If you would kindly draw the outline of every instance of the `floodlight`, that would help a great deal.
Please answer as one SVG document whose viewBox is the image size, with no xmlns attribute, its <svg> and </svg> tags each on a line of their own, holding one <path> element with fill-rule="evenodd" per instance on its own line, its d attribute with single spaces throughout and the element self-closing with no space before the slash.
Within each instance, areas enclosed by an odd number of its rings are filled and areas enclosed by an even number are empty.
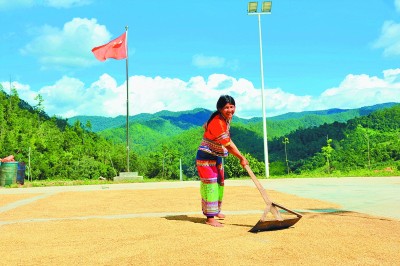
<svg viewBox="0 0 400 266">
<path fill-rule="evenodd" d="M 248 5 L 248 13 L 256 13 L 258 8 L 258 2 L 249 2 Z"/>
<path fill-rule="evenodd" d="M 262 12 L 265 13 L 269 13 L 271 12 L 272 2 L 273 1 L 264 1 L 262 4 Z"/>
</svg>

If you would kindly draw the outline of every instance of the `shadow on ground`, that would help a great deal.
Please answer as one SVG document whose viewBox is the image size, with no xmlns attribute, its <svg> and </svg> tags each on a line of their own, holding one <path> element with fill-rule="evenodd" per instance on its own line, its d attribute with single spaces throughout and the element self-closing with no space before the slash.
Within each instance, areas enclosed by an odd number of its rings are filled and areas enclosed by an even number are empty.
<svg viewBox="0 0 400 266">
<path fill-rule="evenodd" d="M 165 219 L 170 220 L 182 221 L 186 221 L 194 223 L 205 224 L 205 218 L 195 217 L 190 217 L 186 215 L 176 215 L 174 216 L 168 216 L 164 217 Z"/>
<path fill-rule="evenodd" d="M 170 220 L 180 221 L 184 221 L 201 224 L 205 224 L 205 218 L 199 217 L 192 217 L 185 215 L 176 215 L 174 216 L 168 216 L 164 217 L 165 219 Z M 246 224 L 229 223 L 225 223 L 222 221 L 224 221 L 223 219 L 219 221 L 226 225 L 230 225 L 243 227 L 252 228 L 253 226 Z"/>
</svg>

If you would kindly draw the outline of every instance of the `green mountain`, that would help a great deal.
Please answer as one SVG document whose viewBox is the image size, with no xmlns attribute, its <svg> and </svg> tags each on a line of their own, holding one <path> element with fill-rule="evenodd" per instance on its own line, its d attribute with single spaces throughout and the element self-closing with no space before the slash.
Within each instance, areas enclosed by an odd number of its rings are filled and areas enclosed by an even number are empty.
<svg viewBox="0 0 400 266">
<path fill-rule="evenodd" d="M 324 111 L 287 114 L 286 119 L 282 117 L 268 119 L 268 142 L 271 174 L 276 175 L 285 174 L 286 156 L 290 171 L 294 173 L 317 172 L 324 169 L 346 173 L 354 169 L 400 169 L 400 131 L 399 127 L 400 115 L 400 105 L 387 104 L 345 111 L 337 109 Z M 15 88 L 9 96 L 0 87 L 0 158 L 13 154 L 16 160 L 22 162 L 30 162 L 29 175 L 34 180 L 59 178 L 68 179 L 78 179 L 106 177 L 111 178 L 121 171 L 126 170 L 126 138 L 125 117 L 121 116 L 115 118 L 93 117 L 78 117 L 67 120 L 49 116 L 43 112 L 40 102 L 34 108 L 20 99 Z M 130 169 L 148 178 L 178 179 L 181 164 L 185 179 L 196 179 L 195 155 L 203 133 L 202 125 L 209 118 L 211 111 L 202 108 L 184 112 L 174 112 L 164 111 L 153 114 L 142 114 L 130 117 L 129 130 L 129 147 Z M 262 122 L 260 118 L 246 119 L 235 117 L 230 132 L 235 143 L 249 160 L 255 173 L 261 175 L 263 170 L 263 147 Z M 236 177 L 246 174 L 232 155 L 224 160 L 227 176 Z M 287 144 L 281 141 L 287 137 Z"/>
<path fill-rule="evenodd" d="M 396 103 L 385 103 L 354 109 L 331 109 L 319 111 L 307 111 L 295 113 L 289 113 L 267 119 L 268 131 L 268 139 L 271 140 L 275 139 L 293 132 L 299 129 L 303 129 L 315 127 L 325 124 L 330 124 L 336 122 L 341 122 L 343 123 L 351 119 L 358 117 L 365 116 L 377 110 L 388 108 L 396 105 Z M 248 125 L 253 128 L 258 128 L 262 127 L 261 122 Z"/>
<path fill-rule="evenodd" d="M 355 123 L 361 119 L 365 119 L 365 114 L 372 116 L 376 111 L 391 109 L 390 106 L 396 107 L 397 105 L 391 103 L 350 110 L 343 110 L 335 109 L 323 111 L 298 113 L 288 115 L 286 120 L 282 119 L 283 115 L 278 120 L 268 119 L 268 128 L 270 163 L 282 161 L 285 156 L 284 152 L 283 137 L 287 137 L 290 142 L 287 147 L 293 169 L 300 171 L 309 160 L 321 152 L 321 148 L 326 145 L 327 137 L 334 140 L 333 144 L 336 148 L 346 137 L 354 133 L 348 126 Z M 132 117 L 132 121 L 129 125 L 131 150 L 141 156 L 151 156 L 157 152 L 159 157 L 168 150 L 174 150 L 184 161 L 184 169 L 189 172 L 196 173 L 192 168 L 196 151 L 202 136 L 202 130 L 201 126 L 209 117 L 212 112 L 204 109 L 197 109 L 187 112 L 173 112 L 165 111 L 157 113 L 151 116 L 138 116 Z M 242 152 L 249 154 L 259 161 L 263 161 L 263 148 L 262 121 L 258 119 L 247 120 L 235 117 L 232 123 L 231 134 L 233 139 Z M 99 135 L 115 143 L 126 143 L 126 129 L 124 124 L 118 127 L 110 128 L 98 132 Z M 381 117 L 381 121 L 368 122 L 372 124 L 390 123 Z M 321 163 L 321 157 L 318 157 Z"/>
<path fill-rule="evenodd" d="M 162 111 L 152 114 L 144 113 L 129 117 L 129 123 L 137 122 L 142 124 L 149 120 L 158 118 L 170 121 L 172 125 L 174 125 L 182 129 L 189 129 L 189 128 L 202 125 L 208 118 L 211 114 L 211 111 L 204 109 L 198 108 L 189 111 L 177 112 L 166 111 Z M 79 121 L 84 124 L 88 121 L 90 121 L 92 128 L 92 132 L 97 132 L 112 128 L 117 128 L 122 126 L 126 128 L 126 116 L 119 116 L 112 118 L 108 117 L 96 116 L 76 116 L 68 119 L 68 123 L 72 125 L 77 121 Z"/>
<path fill-rule="evenodd" d="M 336 108 L 324 110 L 316 111 L 291 112 L 284 114 L 268 118 L 271 121 L 285 120 L 292 119 L 300 119 L 310 115 L 325 116 L 336 118 L 338 122 L 344 122 L 352 118 L 367 115 L 374 111 L 382 109 L 391 107 L 399 103 L 392 102 L 388 103 L 378 104 L 359 108 L 351 109 L 342 109 Z"/>
<path fill-rule="evenodd" d="M 129 123 L 130 145 L 135 152 L 147 154 L 161 144 L 169 142 L 170 138 L 182 134 L 183 131 L 201 126 L 207 121 L 212 112 L 205 109 L 198 108 L 193 110 L 177 112 L 163 111 L 152 114 L 145 113 L 129 117 Z M 353 118 L 367 115 L 376 110 L 388 108 L 396 104 L 394 103 L 388 103 L 354 109 L 333 109 L 318 111 L 308 111 L 296 113 L 289 113 L 275 117 L 268 118 L 267 123 L 268 139 L 272 141 L 292 133 L 299 129 L 302 130 L 336 122 L 345 122 Z M 243 119 L 235 116 L 232 123 L 231 133 L 234 137 L 237 145 L 245 147 L 246 152 L 249 152 L 259 159 L 263 157 L 263 152 L 259 145 L 263 143 L 262 122 L 262 118 Z M 78 116 L 69 119 L 68 123 L 72 124 L 80 121 L 84 125 L 86 121 L 90 121 L 93 132 L 97 132 L 101 136 L 116 143 L 126 143 L 126 117 L 120 116 L 113 118 L 94 116 Z"/>
<path fill-rule="evenodd" d="M 376 110 L 387 108 L 395 105 L 397 103 L 387 103 L 354 109 L 331 109 L 319 111 L 307 111 L 295 113 L 289 113 L 273 117 L 267 118 L 268 138 L 270 140 L 286 135 L 298 129 L 314 127 L 327 123 L 328 124 L 336 122 L 345 122 L 353 118 L 367 115 Z M 167 111 L 161 111 L 154 114 L 145 113 L 129 117 L 129 123 L 135 122 L 146 126 L 146 122 L 156 118 L 170 122 L 174 126 L 180 129 L 184 130 L 203 125 L 208 119 L 212 112 L 209 110 L 198 108 L 188 111 L 175 112 Z M 111 134 L 108 130 L 114 128 L 126 127 L 126 117 L 122 116 L 118 116 L 114 118 L 95 116 L 76 116 L 68 119 L 68 124 L 73 125 L 76 121 L 80 121 L 84 126 L 88 120 L 91 125 L 91 131 L 96 132 L 107 130 L 107 134 Z M 258 117 L 249 119 L 235 117 L 231 124 L 244 127 L 253 132 L 259 137 L 263 135 L 262 130 L 262 118 Z M 132 128 L 133 133 L 136 130 Z M 179 133 L 179 129 L 175 132 Z"/>
<path fill-rule="evenodd" d="M 326 147 L 328 138 L 332 140 L 330 145 L 333 149 L 330 155 L 332 169 L 339 169 L 342 171 L 346 171 L 374 166 L 385 165 L 392 162 L 400 168 L 400 103 L 390 108 L 386 108 L 375 111 L 366 116 L 362 116 L 351 119 L 344 123 L 339 122 L 335 122 L 331 124 L 324 124 L 317 127 L 298 130 L 286 136 L 290 142 L 287 145 L 287 154 L 293 168 L 299 172 L 306 170 L 316 169 L 325 165 L 326 161 L 325 155 L 323 154 L 322 147 Z M 285 161 L 285 155 L 283 138 L 269 142 L 270 161 Z"/>
</svg>

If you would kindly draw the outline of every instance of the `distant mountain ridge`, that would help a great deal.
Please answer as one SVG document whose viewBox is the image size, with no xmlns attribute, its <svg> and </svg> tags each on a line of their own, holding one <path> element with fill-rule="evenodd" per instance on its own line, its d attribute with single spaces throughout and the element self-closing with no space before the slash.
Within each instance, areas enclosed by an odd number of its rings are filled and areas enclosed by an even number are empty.
<svg viewBox="0 0 400 266">
<path fill-rule="evenodd" d="M 330 115 L 348 113 L 355 113 L 361 116 L 367 115 L 374 111 L 385 108 L 389 108 L 397 104 L 399 104 L 395 102 L 391 102 L 387 103 L 379 104 L 374 105 L 351 109 L 345 109 L 335 108 L 324 110 L 314 111 L 292 112 L 268 118 L 273 121 L 279 120 L 283 120 L 295 118 L 301 118 L 308 115 Z"/>
<path fill-rule="evenodd" d="M 400 160 L 398 133 L 398 123 L 400 116 L 400 103 L 385 103 L 353 109 L 343 109 L 335 108 L 326 110 L 289 113 L 274 117 L 268 117 L 267 122 L 269 156 L 272 175 L 286 174 L 285 151 L 282 141 L 284 137 L 290 140 L 287 149 L 291 171 L 300 172 L 310 169 L 323 169 L 325 159 L 320 150 L 327 145 L 327 138 L 332 139 L 332 146 L 339 155 L 335 160 L 339 163 L 333 167 L 344 170 L 367 166 L 366 140 L 371 141 L 371 165 L 378 167 L 380 163 L 389 164 L 389 160 Z M 163 111 L 152 114 L 142 114 L 130 117 L 129 130 L 129 140 L 130 150 L 135 152 L 139 158 L 148 158 L 151 163 L 146 165 L 150 167 L 164 161 L 165 153 L 171 151 L 182 159 L 183 170 L 196 176 L 194 158 L 204 131 L 201 127 L 211 114 L 210 110 L 198 108 L 193 110 L 179 112 Z M 234 117 L 231 126 L 230 133 L 236 145 L 244 154 L 248 154 L 259 162 L 263 161 L 263 124 L 261 118 L 244 119 L 239 117 Z M 99 136 L 118 145 L 126 143 L 126 117 L 120 116 L 116 118 L 102 121 L 102 117 L 95 117 L 104 129 L 97 132 Z M 85 125 L 87 117 L 81 117 L 81 126 Z M 94 132 L 97 125 L 91 120 Z"/>
<path fill-rule="evenodd" d="M 356 117 L 367 115 L 376 110 L 392 107 L 399 103 L 392 102 L 352 109 L 342 109 L 336 108 L 317 111 L 292 112 L 272 117 L 267 117 L 268 125 L 273 126 L 274 124 L 278 127 L 287 126 L 282 124 L 284 120 L 296 128 L 303 127 L 317 126 L 324 123 L 344 122 Z M 200 108 L 187 111 L 174 112 L 165 110 L 152 114 L 144 113 L 129 117 L 129 123 L 136 122 L 144 124 L 148 121 L 157 118 L 163 119 L 168 121 L 173 125 L 184 130 L 203 125 L 208 119 L 212 111 Z M 83 125 L 88 121 L 90 121 L 93 132 L 99 132 L 108 129 L 122 127 L 126 127 L 126 116 L 121 115 L 113 118 L 100 116 L 76 116 L 68 119 L 68 123 L 72 125 L 79 120 Z M 262 117 L 256 117 L 249 119 L 235 117 L 232 123 L 247 125 L 251 127 L 257 127 L 262 121 Z M 272 131 L 272 136 L 276 135 Z M 292 129 L 291 126 L 287 128 Z"/>
</svg>

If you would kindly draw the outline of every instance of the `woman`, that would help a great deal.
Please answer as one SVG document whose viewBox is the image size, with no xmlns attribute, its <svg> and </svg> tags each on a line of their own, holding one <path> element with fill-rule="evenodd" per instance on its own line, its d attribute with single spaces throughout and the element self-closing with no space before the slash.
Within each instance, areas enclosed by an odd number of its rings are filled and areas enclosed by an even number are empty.
<svg viewBox="0 0 400 266">
<path fill-rule="evenodd" d="M 224 226 L 213 217 L 225 218 L 225 214 L 220 213 L 224 190 L 224 171 L 222 162 L 222 158 L 228 156 L 228 152 L 238 158 L 243 167 L 248 164 L 247 159 L 243 156 L 230 138 L 229 128 L 231 120 L 235 112 L 235 101 L 230 95 L 223 95 L 218 99 L 217 106 L 217 110 L 212 114 L 207 122 L 204 126 L 205 130 L 202 141 L 198 149 L 196 160 L 196 164 L 201 182 L 200 189 L 202 200 L 202 208 L 203 214 L 207 217 L 206 224 L 217 227 Z"/>
</svg>

